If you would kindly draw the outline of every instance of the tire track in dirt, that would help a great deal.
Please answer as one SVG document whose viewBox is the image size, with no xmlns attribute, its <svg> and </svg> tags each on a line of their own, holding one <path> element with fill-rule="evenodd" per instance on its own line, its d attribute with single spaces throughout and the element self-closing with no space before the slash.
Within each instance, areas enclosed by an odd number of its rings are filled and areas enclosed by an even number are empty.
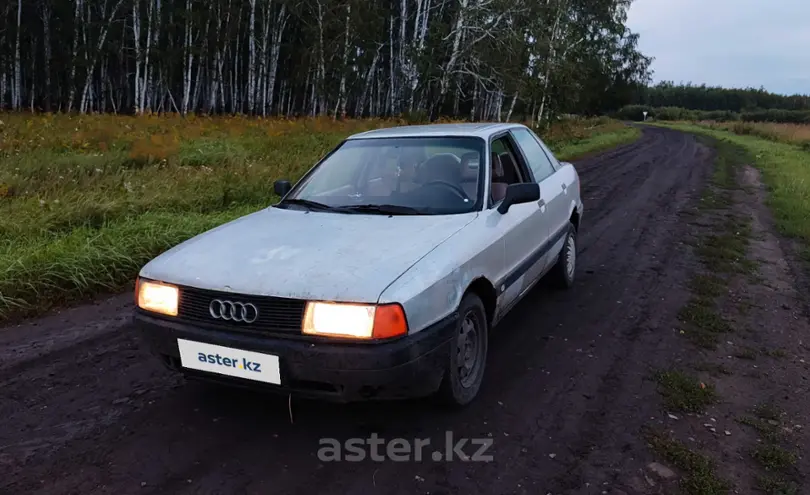
<svg viewBox="0 0 810 495">
<path fill-rule="evenodd" d="M 478 400 L 460 412 L 437 410 L 428 401 L 340 406 L 293 400 L 291 424 L 287 399 L 188 384 L 164 371 L 117 318 L 131 307 L 125 296 L 0 331 L 0 416 L 0 493 L 311 493 L 314 487 L 321 493 L 600 493 L 643 464 L 624 452 L 645 450 L 637 434 L 640 422 L 661 412 L 648 400 L 655 387 L 645 379 L 657 360 L 669 352 L 662 337 L 687 295 L 681 287 L 689 275 L 690 261 L 679 243 L 684 227 L 678 215 L 696 196 L 709 168 L 711 153 L 690 136 L 666 129 L 646 128 L 639 142 L 575 163 L 582 177 L 586 210 L 581 231 L 578 281 L 573 292 L 555 292 L 539 286 L 493 332 L 487 375 Z M 320 462 L 316 456 L 319 438 L 366 438 L 373 432 L 384 438 L 430 438 L 430 445 L 443 451 L 446 430 L 456 438 L 493 438 L 491 463 L 439 462 Z"/>
</svg>

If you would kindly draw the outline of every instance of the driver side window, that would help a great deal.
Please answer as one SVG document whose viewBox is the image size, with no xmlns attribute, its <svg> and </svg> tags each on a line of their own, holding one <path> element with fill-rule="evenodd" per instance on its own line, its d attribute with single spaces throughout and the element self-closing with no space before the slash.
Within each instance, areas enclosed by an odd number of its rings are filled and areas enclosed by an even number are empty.
<svg viewBox="0 0 810 495">
<path fill-rule="evenodd" d="M 505 196 L 508 185 L 524 182 L 515 154 L 514 149 L 506 136 L 493 140 L 491 147 L 491 178 L 490 197 L 492 204 L 500 202 Z"/>
</svg>

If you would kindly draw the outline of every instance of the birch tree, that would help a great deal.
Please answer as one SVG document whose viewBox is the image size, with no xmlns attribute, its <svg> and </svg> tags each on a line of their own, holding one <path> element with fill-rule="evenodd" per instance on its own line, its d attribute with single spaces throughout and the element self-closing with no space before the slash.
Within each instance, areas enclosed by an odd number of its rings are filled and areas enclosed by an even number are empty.
<svg viewBox="0 0 810 495">
<path fill-rule="evenodd" d="M 146 112 L 215 113 L 245 112 L 256 115 L 326 115 L 341 117 L 399 115 L 403 113 L 491 120 L 521 118 L 545 121 L 560 112 L 599 112 L 630 101 L 633 89 L 649 81 L 649 59 L 638 51 L 637 36 L 626 28 L 627 0 L 75 0 L 8 0 L 0 3 L 0 109 L 15 109 L 142 113 Z"/>
</svg>

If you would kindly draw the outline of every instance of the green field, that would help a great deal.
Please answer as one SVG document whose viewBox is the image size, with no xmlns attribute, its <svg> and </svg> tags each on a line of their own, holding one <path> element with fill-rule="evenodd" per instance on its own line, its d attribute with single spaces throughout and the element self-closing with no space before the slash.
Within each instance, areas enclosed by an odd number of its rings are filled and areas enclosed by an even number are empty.
<svg viewBox="0 0 810 495">
<path fill-rule="evenodd" d="M 151 258 L 178 243 L 215 226 L 276 202 L 272 183 L 279 178 L 297 179 L 316 161 L 349 134 L 373 128 L 404 124 L 396 120 L 260 119 L 237 117 L 213 117 L 148 116 L 140 117 L 0 114 L 0 321 L 33 315 L 63 305 L 130 288 L 139 268 Z M 641 131 L 604 118 L 560 123 L 543 134 L 551 147 L 564 159 L 634 141 Z"/>
</svg>

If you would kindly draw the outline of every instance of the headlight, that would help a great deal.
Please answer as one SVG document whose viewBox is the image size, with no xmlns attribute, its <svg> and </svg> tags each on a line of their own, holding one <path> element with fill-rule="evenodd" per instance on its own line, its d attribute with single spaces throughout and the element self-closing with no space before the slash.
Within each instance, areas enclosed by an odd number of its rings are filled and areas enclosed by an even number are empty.
<svg viewBox="0 0 810 495">
<path fill-rule="evenodd" d="M 306 307 L 302 330 L 304 334 L 361 339 L 382 339 L 407 334 L 407 324 L 402 307 L 398 304 L 374 305 L 368 305 L 322 302 L 309 302 Z"/>
<path fill-rule="evenodd" d="M 171 285 L 138 279 L 136 293 L 137 303 L 138 307 L 145 310 L 172 316 L 177 316 L 178 312 L 178 291 L 177 287 Z"/>
</svg>

